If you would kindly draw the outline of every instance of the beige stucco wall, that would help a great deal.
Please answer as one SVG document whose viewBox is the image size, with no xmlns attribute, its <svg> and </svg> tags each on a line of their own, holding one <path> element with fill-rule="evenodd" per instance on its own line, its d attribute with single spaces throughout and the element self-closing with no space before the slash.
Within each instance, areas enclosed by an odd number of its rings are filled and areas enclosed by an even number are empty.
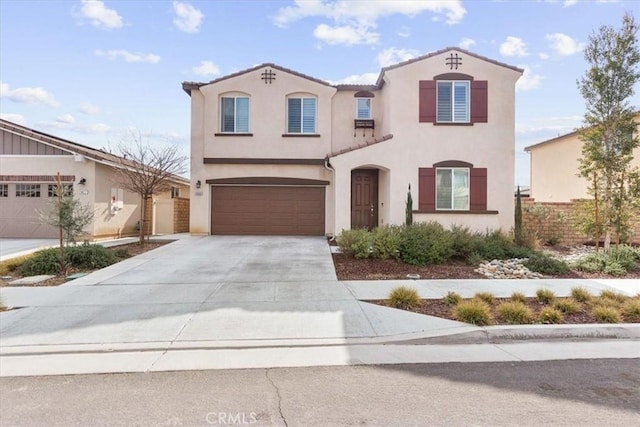
<svg viewBox="0 0 640 427">
<path fill-rule="evenodd" d="M 374 94 L 374 98 L 370 98 L 372 107 L 372 118 L 374 119 L 375 129 L 354 129 L 354 121 L 356 117 L 356 99 L 354 96 L 357 91 L 353 90 L 340 90 L 333 96 L 332 103 L 332 123 L 333 125 L 330 152 L 334 153 L 347 148 L 363 144 L 366 142 L 383 135 L 381 126 L 383 114 L 381 95 L 380 91 L 370 91 Z"/>
<path fill-rule="evenodd" d="M 583 142 L 579 139 L 577 134 L 571 134 L 547 144 L 536 146 L 530 148 L 530 196 L 539 202 L 568 202 L 574 199 L 590 198 L 588 191 L 588 181 L 579 175 L 579 160 L 582 155 L 582 148 Z M 634 157 L 631 164 L 635 167 L 640 167 L 640 147 L 634 150 Z M 640 123 L 640 115 L 637 119 Z"/>
<path fill-rule="evenodd" d="M 117 175 L 111 167 L 100 164 L 96 164 L 96 179 L 94 187 L 95 199 L 94 234 L 97 237 L 106 237 L 136 234 L 137 232 L 135 228 L 137 222 L 140 218 L 140 199 L 138 195 L 124 190 L 124 202 L 122 210 L 113 210 L 110 201 L 112 188 L 122 188 L 117 182 Z"/>
</svg>

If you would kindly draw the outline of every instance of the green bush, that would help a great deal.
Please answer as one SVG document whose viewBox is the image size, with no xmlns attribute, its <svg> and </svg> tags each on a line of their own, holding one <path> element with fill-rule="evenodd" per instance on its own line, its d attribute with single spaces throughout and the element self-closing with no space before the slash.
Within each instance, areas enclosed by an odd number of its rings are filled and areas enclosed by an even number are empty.
<svg viewBox="0 0 640 427">
<path fill-rule="evenodd" d="M 539 253 L 532 253 L 524 263 L 524 265 L 532 271 L 544 274 L 561 274 L 569 272 L 569 266 L 565 262 L 547 254 L 537 252 Z"/>
<path fill-rule="evenodd" d="M 372 240 L 371 233 L 365 229 L 355 229 L 351 230 L 343 230 L 337 238 L 336 241 L 341 250 L 345 255 L 357 258 L 368 258 L 370 255 Z"/>
<path fill-rule="evenodd" d="M 388 300 L 388 305 L 395 308 L 406 310 L 408 310 L 419 305 L 420 303 L 420 299 L 416 289 L 404 286 L 400 286 L 393 289 L 389 295 Z"/>
<path fill-rule="evenodd" d="M 477 242 L 480 237 L 479 235 L 472 233 L 468 227 L 453 225 L 450 230 L 450 232 L 452 239 L 452 257 L 462 260 L 468 260 L 470 256 L 474 253 L 474 249 L 478 244 Z M 482 258 L 478 261 L 481 262 Z"/>
<path fill-rule="evenodd" d="M 617 247 L 611 247 L 607 253 L 607 257 L 611 262 L 616 262 L 620 265 L 626 270 L 632 270 L 636 269 L 638 264 L 640 261 L 640 248 L 636 248 L 626 245 L 621 245 Z"/>
<path fill-rule="evenodd" d="M 562 323 L 563 319 L 562 313 L 558 310 L 554 308 L 550 307 L 544 307 L 540 312 L 538 317 L 540 322 L 546 324 L 555 324 Z"/>
<path fill-rule="evenodd" d="M 532 252 L 529 248 L 517 246 L 510 237 L 501 231 L 498 230 L 479 235 L 475 238 L 472 253 L 476 253 L 484 260 L 522 258 L 529 257 Z"/>
<path fill-rule="evenodd" d="M 450 306 L 454 306 L 458 304 L 462 301 L 462 296 L 459 294 L 455 292 L 450 291 L 443 297 L 443 301 L 446 305 Z"/>
<path fill-rule="evenodd" d="M 595 319 L 599 322 L 608 323 L 620 323 L 620 314 L 618 310 L 614 307 L 608 306 L 597 306 L 592 309 L 592 314 Z"/>
<path fill-rule="evenodd" d="M 555 297 L 555 293 L 549 289 L 541 288 L 536 291 L 536 296 L 539 302 L 543 304 L 549 304 L 553 301 Z"/>
<path fill-rule="evenodd" d="M 474 296 L 474 298 L 478 299 L 490 305 L 494 302 L 495 298 L 495 297 L 492 293 L 488 292 L 477 292 Z"/>
<path fill-rule="evenodd" d="M 589 292 L 589 291 L 582 287 L 575 287 L 571 289 L 571 294 L 574 300 L 575 300 L 582 303 L 587 302 L 591 300 L 592 296 Z"/>
<path fill-rule="evenodd" d="M 627 271 L 623 265 L 616 261 L 608 261 L 604 268 L 603 272 L 609 275 L 614 276 L 621 276 L 626 275 Z"/>
<path fill-rule="evenodd" d="M 629 299 L 623 304 L 622 308 L 622 312 L 625 322 L 640 323 L 640 299 L 635 298 L 633 299 Z"/>
<path fill-rule="evenodd" d="M 552 307 L 566 314 L 570 314 L 578 312 L 581 308 L 581 305 L 576 300 L 569 298 L 565 298 L 554 301 Z"/>
<path fill-rule="evenodd" d="M 131 255 L 126 248 L 118 248 L 112 251 L 115 257 L 122 260 L 122 259 L 126 259 L 131 257 Z"/>
<path fill-rule="evenodd" d="M 640 261 L 640 249 L 625 245 L 621 245 L 617 248 L 613 247 L 607 252 L 601 252 L 593 253 L 574 263 L 574 267 L 579 270 L 589 272 L 604 272 L 609 275 L 618 276 L 626 274 L 630 270 L 636 270 Z"/>
<path fill-rule="evenodd" d="M 46 274 L 56 274 L 60 272 L 59 253 L 59 248 L 48 248 L 50 249 L 45 249 L 35 252 L 32 257 L 23 262 L 18 269 L 19 274 L 23 276 L 30 276 Z"/>
<path fill-rule="evenodd" d="M 444 263 L 449 260 L 453 253 L 453 241 L 451 233 L 447 232 L 439 223 L 432 222 L 428 223 L 414 224 L 403 229 L 400 234 L 400 255 L 402 260 L 409 264 L 417 265 L 440 264 Z"/>
<path fill-rule="evenodd" d="M 497 312 L 500 318 L 502 318 L 507 324 L 529 324 L 533 322 L 534 316 L 532 311 L 522 302 L 509 302 L 502 302 L 497 308 Z"/>
<path fill-rule="evenodd" d="M 388 226 L 384 227 L 379 227 L 373 230 L 372 235 L 372 256 L 375 258 L 385 259 L 392 258 L 397 258 L 398 256 L 400 244 L 400 234 L 401 228 L 396 226 Z"/>
<path fill-rule="evenodd" d="M 468 301 L 464 301 L 455 306 L 453 312 L 453 316 L 456 320 L 467 323 L 480 326 L 491 324 L 493 321 L 490 308 L 484 301 L 477 299 L 473 299 Z"/>
<path fill-rule="evenodd" d="M 526 295 L 520 292 L 513 292 L 510 297 L 511 301 L 515 302 L 519 302 L 523 303 L 526 302 Z"/>
<path fill-rule="evenodd" d="M 67 264 L 75 268 L 82 269 L 95 269 L 104 268 L 119 261 L 112 251 L 100 245 L 90 244 L 86 241 L 83 245 L 69 247 L 65 249 L 65 257 Z"/>
</svg>

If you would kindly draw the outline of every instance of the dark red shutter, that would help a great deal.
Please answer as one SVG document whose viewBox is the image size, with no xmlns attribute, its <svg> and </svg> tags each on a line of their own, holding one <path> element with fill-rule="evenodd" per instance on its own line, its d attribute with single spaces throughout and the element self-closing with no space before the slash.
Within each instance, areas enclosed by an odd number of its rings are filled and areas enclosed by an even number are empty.
<svg viewBox="0 0 640 427">
<path fill-rule="evenodd" d="M 435 168 L 419 168 L 419 210 L 424 211 L 435 211 L 436 187 L 436 183 Z"/>
<path fill-rule="evenodd" d="M 436 123 L 436 82 L 432 80 L 430 81 L 419 81 L 419 122 L 432 123 Z"/>
<path fill-rule="evenodd" d="M 487 168 L 470 168 L 470 211 L 487 211 Z"/>
<path fill-rule="evenodd" d="M 483 81 L 473 80 L 471 83 L 471 123 L 484 123 L 488 122 L 488 81 Z"/>
</svg>

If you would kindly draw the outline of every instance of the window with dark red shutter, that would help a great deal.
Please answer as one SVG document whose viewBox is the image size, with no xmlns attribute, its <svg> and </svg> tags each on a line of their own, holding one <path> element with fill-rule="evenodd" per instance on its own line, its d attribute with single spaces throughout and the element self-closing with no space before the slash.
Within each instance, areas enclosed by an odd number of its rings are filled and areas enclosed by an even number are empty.
<svg viewBox="0 0 640 427">
<path fill-rule="evenodd" d="M 419 81 L 419 122 L 428 123 L 436 123 L 436 82 L 432 80 L 428 81 Z"/>
<path fill-rule="evenodd" d="M 484 123 L 488 122 L 488 81 L 475 81 L 471 81 L 471 123 Z"/>
<path fill-rule="evenodd" d="M 425 80 L 419 82 L 419 122 L 424 123 L 437 123 L 437 80 L 448 80 L 452 83 L 456 81 L 466 81 L 470 82 L 469 107 L 470 114 L 469 121 L 457 122 L 453 120 L 449 120 L 441 121 L 441 123 L 451 124 L 488 123 L 488 81 L 482 80 L 473 80 L 473 77 L 462 74 L 452 73 L 439 75 L 434 77 L 434 80 Z"/>
<path fill-rule="evenodd" d="M 419 210 L 424 211 L 435 211 L 436 187 L 435 168 L 419 168 Z"/>
<path fill-rule="evenodd" d="M 470 171 L 470 211 L 487 211 L 487 168 L 472 168 Z"/>
<path fill-rule="evenodd" d="M 436 210 L 436 167 L 452 168 L 469 167 L 469 211 L 473 211 L 491 213 L 487 211 L 487 168 L 474 168 L 472 164 L 460 161 L 446 161 L 437 163 L 431 168 L 419 168 L 419 197 L 418 210 L 424 212 L 455 212 L 455 210 Z"/>
</svg>

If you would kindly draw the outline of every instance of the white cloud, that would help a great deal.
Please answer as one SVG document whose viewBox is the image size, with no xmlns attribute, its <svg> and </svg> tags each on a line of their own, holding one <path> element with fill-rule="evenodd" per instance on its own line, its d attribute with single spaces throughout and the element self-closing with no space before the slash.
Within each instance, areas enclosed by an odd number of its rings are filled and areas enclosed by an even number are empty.
<svg viewBox="0 0 640 427">
<path fill-rule="evenodd" d="M 67 113 L 67 114 L 62 115 L 57 118 L 56 121 L 60 123 L 71 124 L 75 123 L 75 119 L 72 115 Z"/>
<path fill-rule="evenodd" d="M 544 77 L 531 71 L 530 67 L 525 65 L 519 65 L 520 68 L 524 69 L 524 72 L 516 84 L 516 91 L 527 91 L 535 89 L 539 87 Z"/>
<path fill-rule="evenodd" d="M 378 66 L 382 68 L 415 58 L 415 57 L 419 56 L 419 52 L 413 49 L 409 49 L 397 48 L 394 47 L 383 50 L 377 56 Z"/>
<path fill-rule="evenodd" d="M 516 37 L 512 36 L 508 36 L 506 40 L 500 46 L 500 53 L 504 56 L 524 56 L 528 55 L 526 44 L 521 38 Z"/>
<path fill-rule="evenodd" d="M 460 0 L 417 0 L 409 1 L 387 0 L 364 0 L 360 1 L 344 0 L 325 1 L 321 0 L 295 0 L 295 4 L 280 9 L 274 19 L 274 23 L 280 27 L 285 27 L 293 22 L 312 17 L 322 17 L 332 20 L 334 25 L 320 24 L 314 29 L 314 35 L 323 42 L 330 44 L 376 44 L 379 39 L 379 35 L 376 31 L 378 18 L 398 14 L 412 17 L 427 11 L 431 12 L 439 16 L 443 15 L 448 24 L 457 24 L 464 18 L 466 11 Z M 400 31 L 408 35 L 406 31 Z"/>
<path fill-rule="evenodd" d="M 405 38 L 409 37 L 411 34 L 411 30 L 409 27 L 405 26 L 404 26 L 400 28 L 397 34 L 399 36 Z"/>
<path fill-rule="evenodd" d="M 173 22 L 176 27 L 180 30 L 189 33 L 197 33 L 199 30 L 204 18 L 204 14 L 198 9 L 188 3 L 175 1 L 173 3 L 173 8 L 175 15 Z"/>
<path fill-rule="evenodd" d="M 102 0 L 82 0 L 81 14 L 86 18 L 88 18 L 93 26 L 98 28 L 109 29 L 121 28 L 124 25 L 121 17 L 116 10 L 107 8 Z"/>
<path fill-rule="evenodd" d="M 112 131 L 111 127 L 107 125 L 102 123 L 86 124 L 66 123 L 62 121 L 57 120 L 52 122 L 40 122 L 39 125 L 45 128 L 51 128 L 68 130 L 76 133 L 85 134 L 103 134 L 108 133 Z"/>
<path fill-rule="evenodd" d="M 543 60 L 549 59 L 550 55 L 545 52 L 542 52 L 538 54 L 539 58 Z"/>
<path fill-rule="evenodd" d="M 100 107 L 99 106 L 87 103 L 83 103 L 80 107 L 80 111 L 84 114 L 91 115 L 96 115 L 101 113 L 102 112 Z"/>
<path fill-rule="evenodd" d="M 199 65 L 192 67 L 192 72 L 198 75 L 203 76 L 214 76 L 220 74 L 220 70 L 217 65 L 210 61 L 201 61 Z"/>
<path fill-rule="evenodd" d="M 28 123 L 27 122 L 24 116 L 20 114 L 14 113 L 1 113 L 0 111 L 0 118 L 1 118 L 8 121 L 22 125 L 26 125 Z"/>
<path fill-rule="evenodd" d="M 378 73 L 365 73 L 363 74 L 355 75 L 351 75 L 337 81 L 332 81 L 331 84 L 375 84 L 379 75 Z"/>
<path fill-rule="evenodd" d="M 356 27 L 347 25 L 345 26 L 331 26 L 324 24 L 319 24 L 314 31 L 314 36 L 319 40 L 327 44 L 332 45 L 343 44 L 349 46 L 359 44 L 374 44 L 378 42 L 379 38 L 379 34 L 374 32 L 370 32 L 366 26 Z"/>
<path fill-rule="evenodd" d="M 546 133 L 564 134 L 570 132 L 580 125 L 583 117 L 576 115 L 571 116 L 541 117 L 534 118 L 524 122 L 516 122 L 515 129 L 516 134 L 523 135 Z"/>
<path fill-rule="evenodd" d="M 565 0 L 563 4 L 563 7 L 568 7 L 572 6 L 576 4 L 578 0 Z"/>
<path fill-rule="evenodd" d="M 555 51 L 558 55 L 565 56 L 569 56 L 579 52 L 583 50 L 585 46 L 585 43 L 580 43 L 575 40 L 569 36 L 565 34 L 561 33 L 555 33 L 551 34 L 547 34 L 546 38 L 549 43 L 549 47 Z"/>
<path fill-rule="evenodd" d="M 161 60 L 160 56 L 154 54 L 132 53 L 125 50 L 119 49 L 121 50 L 110 50 L 106 51 L 100 50 L 96 50 L 95 53 L 97 56 L 106 57 L 111 60 L 114 60 L 118 58 L 123 58 L 126 62 L 135 63 L 142 63 L 140 62 L 156 64 Z"/>
<path fill-rule="evenodd" d="M 476 45 L 476 41 L 470 38 L 463 38 L 459 44 L 458 46 L 463 49 L 467 50 L 471 48 L 474 45 Z"/>
<path fill-rule="evenodd" d="M 43 87 L 25 87 L 13 89 L 6 83 L 0 82 L 0 98 L 7 98 L 14 102 L 21 103 L 47 105 L 53 107 L 58 107 L 60 104 L 51 93 L 47 92 Z"/>
</svg>

